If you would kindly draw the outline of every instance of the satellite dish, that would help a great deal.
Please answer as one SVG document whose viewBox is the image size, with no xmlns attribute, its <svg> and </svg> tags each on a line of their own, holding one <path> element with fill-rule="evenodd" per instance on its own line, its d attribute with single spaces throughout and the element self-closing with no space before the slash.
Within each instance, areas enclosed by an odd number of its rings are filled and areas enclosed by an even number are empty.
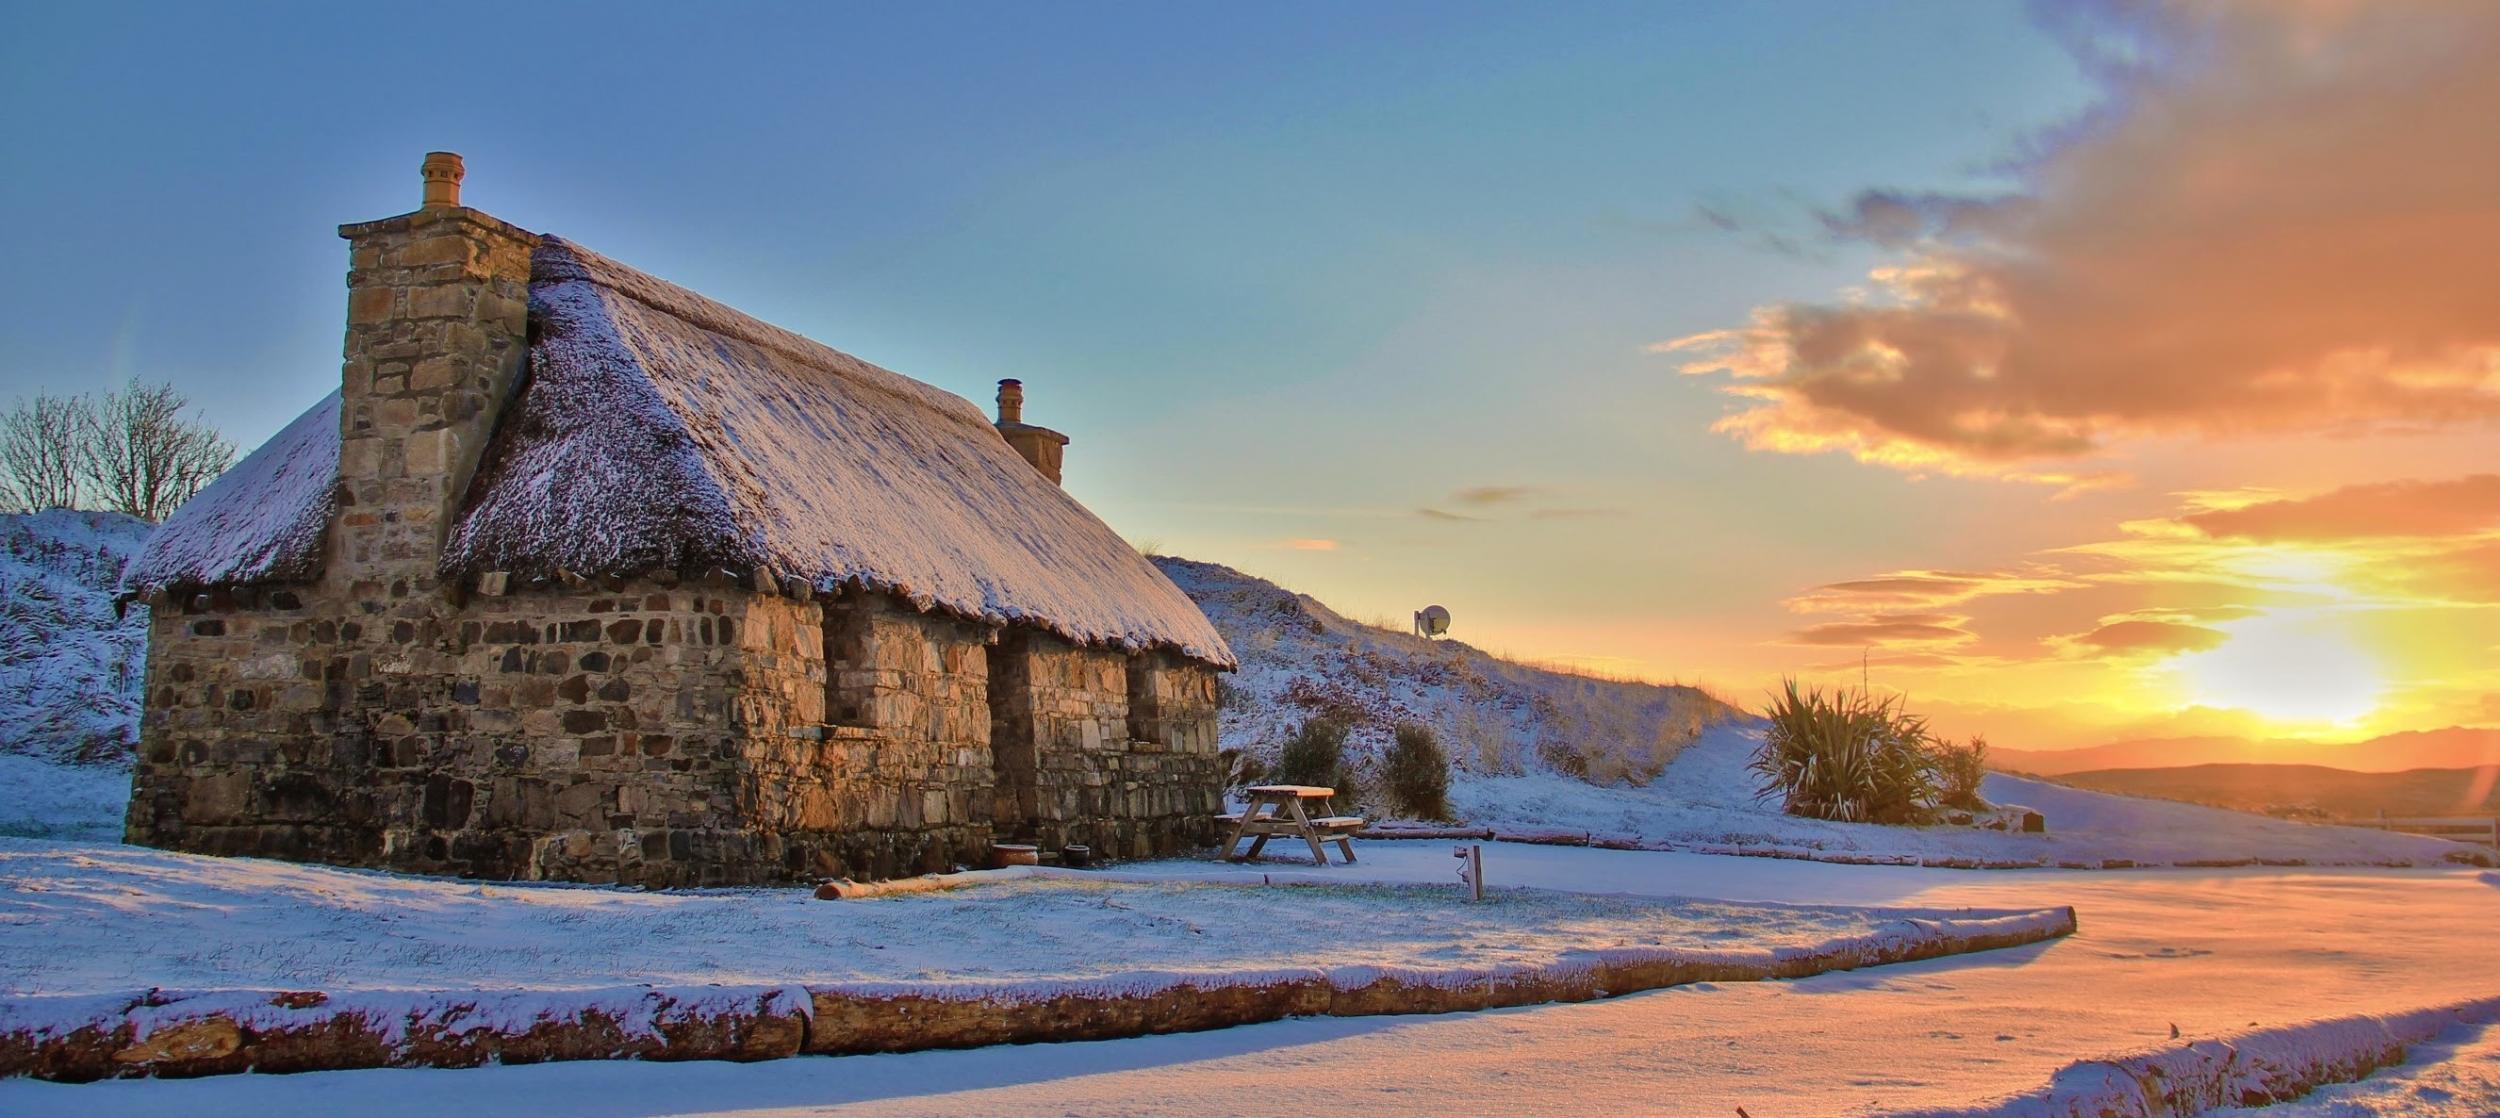
<svg viewBox="0 0 2500 1118">
<path fill-rule="evenodd" d="M 1445 608 L 1437 604 L 1430 605 L 1414 614 L 1414 627 L 1416 635 L 1429 639 L 1441 637 L 1447 634 L 1451 623 L 1451 613 Z"/>
</svg>

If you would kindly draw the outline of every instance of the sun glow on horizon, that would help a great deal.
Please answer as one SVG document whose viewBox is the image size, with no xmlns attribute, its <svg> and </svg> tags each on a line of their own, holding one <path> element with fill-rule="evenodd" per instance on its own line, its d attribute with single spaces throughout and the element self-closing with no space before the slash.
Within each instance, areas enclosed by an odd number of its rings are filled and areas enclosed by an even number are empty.
<svg viewBox="0 0 2500 1118">
<path fill-rule="evenodd" d="M 2332 609 L 2279 610 L 2216 625 L 2228 638 L 2212 649 L 2179 655 L 2168 663 L 2193 701 L 2204 706 L 2245 711 L 2282 726 L 2354 726 L 2377 711 L 2388 686 L 2383 667 L 2358 638 L 2349 616 Z"/>
</svg>

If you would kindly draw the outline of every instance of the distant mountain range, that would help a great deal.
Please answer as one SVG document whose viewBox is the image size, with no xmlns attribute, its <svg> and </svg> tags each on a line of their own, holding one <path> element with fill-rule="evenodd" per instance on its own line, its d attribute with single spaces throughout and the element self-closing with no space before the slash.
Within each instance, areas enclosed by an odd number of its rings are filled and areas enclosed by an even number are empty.
<svg viewBox="0 0 2500 1118">
<path fill-rule="evenodd" d="M 1991 766 L 2005 771 L 2049 775 L 2116 769 L 2153 769 L 2203 765 L 2314 765 L 2357 772 L 2390 773 L 2416 769 L 2460 769 L 2500 763 L 2500 729 L 2455 727 L 2437 730 L 2401 732 L 2351 743 L 2318 743 L 2298 740 L 2203 737 L 2133 740 L 2071 750 L 2035 751 L 1999 748 L 1990 750 Z"/>
<path fill-rule="evenodd" d="M 2415 770 L 2387 773 L 2366 773 L 2306 764 L 2210 764 L 2156 769 L 2118 769 L 2070 773 L 2057 777 L 2061 782 L 2098 791 L 2184 801 L 2239 810 L 2290 816 L 2366 819 L 2382 812 L 2391 817 L 2488 817 L 2500 813 L 2500 770 L 2476 768 Z"/>
</svg>

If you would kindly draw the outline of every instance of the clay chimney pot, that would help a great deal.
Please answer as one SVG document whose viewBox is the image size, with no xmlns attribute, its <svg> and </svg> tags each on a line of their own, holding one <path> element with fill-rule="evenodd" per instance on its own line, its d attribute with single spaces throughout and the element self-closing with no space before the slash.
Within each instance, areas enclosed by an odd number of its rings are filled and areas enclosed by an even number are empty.
<svg viewBox="0 0 2500 1118">
<path fill-rule="evenodd" d="M 460 206 L 460 184 L 466 172 L 462 157 L 455 152 L 428 152 L 421 166 L 423 182 L 423 209 L 456 208 Z"/>
</svg>

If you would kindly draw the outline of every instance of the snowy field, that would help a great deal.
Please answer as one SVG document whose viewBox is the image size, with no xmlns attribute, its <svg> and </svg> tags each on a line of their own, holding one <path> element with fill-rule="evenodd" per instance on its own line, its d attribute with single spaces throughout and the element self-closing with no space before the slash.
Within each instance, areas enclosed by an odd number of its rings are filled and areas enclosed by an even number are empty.
<svg viewBox="0 0 2500 1118">
<path fill-rule="evenodd" d="M 1990 774 L 1982 793 L 1991 803 L 2024 805 L 2044 813 L 2050 833 L 2031 835 L 1949 827 L 1912 828 L 1827 822 L 1789 816 L 1753 795 L 1754 779 L 1745 769 L 1761 732 L 1748 723 L 1710 728 L 1677 756 L 1660 779 L 1641 787 L 1597 787 L 1559 774 L 1457 778 L 1451 787 L 1454 806 L 1471 824 L 1506 831 L 1573 831 L 1646 846 L 1686 849 L 1734 848 L 1906 858 L 1943 858 L 2099 865 L 2112 860 L 2159 866 L 2194 861 L 2295 861 L 2312 865 L 2436 865 L 2474 851 L 2443 839 L 2295 822 L 2186 804 L 2097 793 L 2004 774 Z"/>
<path fill-rule="evenodd" d="M 1969 915 L 1959 911 L 1793 905 L 1511 889 L 1473 905 L 1451 886 L 1326 884 L 1279 890 L 1211 863 L 1160 863 L 1165 875 L 1143 880 L 1054 872 L 1004 876 L 969 888 L 840 902 L 816 901 L 803 889 L 651 892 L 565 885 L 483 883 L 170 853 L 134 847 L 0 840 L 0 994 L 15 998 L 129 993 L 149 989 L 597 989 L 644 982 L 664 986 L 814 984 L 981 985 L 1330 967 L 1489 968 L 1547 965 L 1569 953 L 1608 947 L 1656 947 L 1696 953 L 1809 947 L 1906 928 L 1902 921 Z"/>
<path fill-rule="evenodd" d="M 19 754 L 0 753 L 0 836 L 110 842 L 120 841 L 131 782 L 130 770 L 117 765 L 70 765 Z"/>
<path fill-rule="evenodd" d="M 2188 1038 L 2354 1013 L 2406 1010 L 2500 991 L 2500 953 L 2488 949 L 2499 879 L 2471 870 L 2228 869 L 1990 873 L 1496 844 L 1486 851 L 1489 880 L 1563 890 L 1827 905 L 2016 908 L 2075 903 L 2081 933 L 2042 945 L 1790 981 L 1691 986 L 1596 1002 L 1445 1016 L 1305 1019 L 1168 1037 L 864 1057 L 806 1058 L 749 1065 L 594 1063 L 447 1071 L 370 1071 L 65 1085 L 22 1080 L 0 1083 L 0 1114 L 188 1114 L 598 1115 L 853 1113 L 999 1115 L 1231 1113 L 1280 1090 L 1317 1091 L 1335 1108 L 1382 1112 L 1622 1114 L 1845 1114 L 1973 1102 L 2037 1087 L 2065 1063 L 2165 1044 L 2173 1024 Z M 1299 872 L 1333 881 L 1446 882 L 1453 863 L 1443 842 L 1364 844 L 1361 864 Z M 2410 1071 L 2419 1087 L 2356 1086 L 2423 1096 L 2477 1066 L 2469 1062 Z M 1205 863 L 1167 862 L 1137 868 L 1182 879 L 1231 872 Z M 1098 942 L 1103 954 L 1128 952 L 1123 940 Z"/>
</svg>

